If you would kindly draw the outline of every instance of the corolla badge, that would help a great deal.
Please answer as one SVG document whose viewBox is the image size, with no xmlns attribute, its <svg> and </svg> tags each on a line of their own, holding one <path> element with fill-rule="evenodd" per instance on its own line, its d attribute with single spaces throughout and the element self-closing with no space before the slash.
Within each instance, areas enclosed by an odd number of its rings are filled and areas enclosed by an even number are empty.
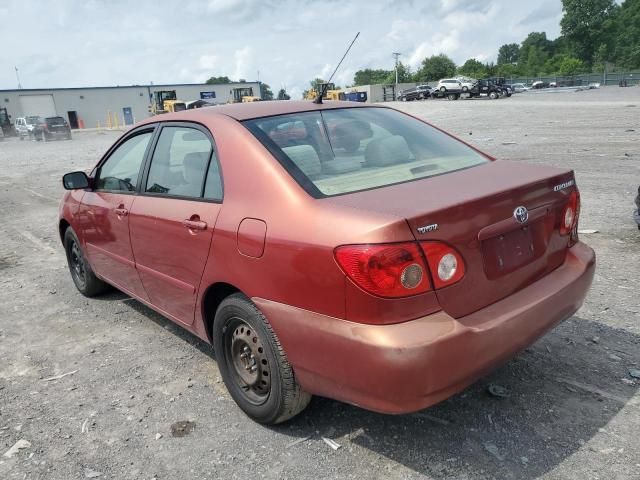
<svg viewBox="0 0 640 480">
<path fill-rule="evenodd" d="M 527 208 L 523 206 L 519 206 L 514 210 L 513 215 L 515 219 L 518 223 L 523 223 L 527 222 L 529 215 Z"/>
</svg>

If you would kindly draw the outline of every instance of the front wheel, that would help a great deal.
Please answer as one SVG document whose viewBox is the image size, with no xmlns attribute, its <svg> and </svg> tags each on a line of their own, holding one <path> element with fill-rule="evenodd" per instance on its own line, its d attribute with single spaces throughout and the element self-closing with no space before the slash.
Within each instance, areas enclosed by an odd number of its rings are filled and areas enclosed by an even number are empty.
<svg viewBox="0 0 640 480">
<path fill-rule="evenodd" d="M 248 298 L 241 294 L 233 294 L 225 299 L 220 305 L 216 313 L 213 326 L 214 346 L 220 372 L 227 389 L 239 407 L 252 419 L 262 424 L 277 424 L 292 418 L 306 408 L 312 396 L 304 391 L 297 382 L 293 370 L 277 337 L 266 318 Z"/>
<path fill-rule="evenodd" d="M 78 239 L 73 230 L 69 227 L 65 232 L 64 239 L 64 246 L 71 276 L 76 287 L 84 296 L 91 297 L 101 294 L 110 288 L 108 284 L 97 278 L 93 272 L 83 253 Z"/>
<path fill-rule="evenodd" d="M 498 98 L 498 94 L 496 92 L 492 92 L 489 94 L 489 98 L 492 99 L 496 99 Z"/>
<path fill-rule="evenodd" d="M 440 91 L 443 93 L 447 92 L 446 91 L 446 87 L 442 86 L 441 88 L 440 86 Z"/>
</svg>

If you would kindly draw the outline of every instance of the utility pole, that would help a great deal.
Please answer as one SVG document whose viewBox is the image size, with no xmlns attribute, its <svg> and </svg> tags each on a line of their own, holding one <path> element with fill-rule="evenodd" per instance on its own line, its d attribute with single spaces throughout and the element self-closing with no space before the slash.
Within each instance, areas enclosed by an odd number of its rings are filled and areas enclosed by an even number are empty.
<svg viewBox="0 0 640 480">
<path fill-rule="evenodd" d="M 16 74 L 17 81 L 18 85 L 18 89 L 22 89 L 22 87 L 19 76 L 19 71 L 17 67 L 18 66 L 14 66 Z"/>
<path fill-rule="evenodd" d="M 399 52 L 394 52 L 390 55 L 392 55 L 396 62 L 396 84 L 393 90 L 393 94 L 394 98 L 397 94 L 398 86 L 398 57 L 403 54 Z"/>
</svg>

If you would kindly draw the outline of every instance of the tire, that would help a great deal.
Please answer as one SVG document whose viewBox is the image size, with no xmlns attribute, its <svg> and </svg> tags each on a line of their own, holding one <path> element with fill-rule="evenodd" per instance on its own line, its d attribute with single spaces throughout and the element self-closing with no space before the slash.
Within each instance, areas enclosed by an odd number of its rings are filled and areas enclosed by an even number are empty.
<svg viewBox="0 0 640 480">
<path fill-rule="evenodd" d="M 277 337 L 266 318 L 246 296 L 238 293 L 229 296 L 221 303 L 216 313 L 212 330 L 216 357 L 223 380 L 229 392 L 238 406 L 252 419 L 263 424 L 277 424 L 292 418 L 306 408 L 312 396 L 304 391 L 297 382 L 293 370 Z"/>
<path fill-rule="evenodd" d="M 494 100 L 498 98 L 500 96 L 495 92 L 490 92 L 489 97 L 489 98 Z"/>
<path fill-rule="evenodd" d="M 462 88 L 462 92 L 466 93 L 468 92 L 468 88 L 467 86 L 463 86 Z"/>
<path fill-rule="evenodd" d="M 407 98 L 403 96 L 399 98 L 401 99 L 400 100 L 404 102 L 408 101 L 407 100 Z"/>
<path fill-rule="evenodd" d="M 447 95 L 447 99 L 450 100 L 458 100 L 459 96 L 460 95 L 456 94 L 451 93 Z"/>
<path fill-rule="evenodd" d="M 447 92 L 446 91 L 446 87 L 442 86 L 441 88 L 440 86 L 440 91 L 443 93 Z"/>
<path fill-rule="evenodd" d="M 63 243 L 71 276 L 76 287 L 85 297 L 94 297 L 110 289 L 109 285 L 96 277 L 91 268 L 83 253 L 78 238 L 73 230 L 70 226 L 65 232 Z"/>
</svg>

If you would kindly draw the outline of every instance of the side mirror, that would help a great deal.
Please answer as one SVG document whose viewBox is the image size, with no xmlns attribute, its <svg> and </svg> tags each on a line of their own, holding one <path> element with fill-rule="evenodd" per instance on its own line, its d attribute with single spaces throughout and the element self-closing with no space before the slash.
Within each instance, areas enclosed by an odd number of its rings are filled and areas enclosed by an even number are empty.
<svg viewBox="0 0 640 480">
<path fill-rule="evenodd" d="M 88 176 L 84 172 L 80 171 L 71 172 L 64 175 L 62 180 L 63 186 L 66 190 L 84 189 L 89 188 L 90 184 Z"/>
</svg>

